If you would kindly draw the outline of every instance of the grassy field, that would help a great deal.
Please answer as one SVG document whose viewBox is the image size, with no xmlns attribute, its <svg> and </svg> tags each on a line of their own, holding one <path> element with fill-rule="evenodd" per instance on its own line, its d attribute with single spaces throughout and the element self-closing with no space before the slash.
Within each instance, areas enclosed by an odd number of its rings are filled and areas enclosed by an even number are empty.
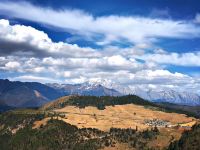
<svg viewBox="0 0 200 150">
<path fill-rule="evenodd" d="M 145 101 L 135 96 L 115 97 L 88 97 L 68 96 L 49 103 L 38 109 L 19 109 L 13 110 L 0 114 L 0 143 L 4 149 L 12 148 L 21 149 L 26 149 L 35 145 L 35 148 L 50 149 L 55 149 L 59 147 L 65 149 L 69 147 L 72 149 L 77 148 L 83 148 L 112 150 L 117 149 L 121 150 L 124 149 L 167 149 L 170 144 L 178 140 L 182 137 L 183 132 L 188 131 L 192 128 L 192 126 L 200 121 L 194 117 L 190 117 L 179 111 L 172 112 Z"/>
<path fill-rule="evenodd" d="M 146 119 L 157 119 L 167 121 L 174 127 L 167 128 L 165 127 L 159 127 L 160 134 L 154 139 L 153 139 L 148 143 L 150 147 L 153 146 L 159 149 L 167 146 L 173 141 L 178 140 L 181 136 L 185 129 L 176 127 L 175 126 L 180 125 L 184 126 L 185 125 L 191 126 L 195 124 L 198 120 L 193 117 L 189 117 L 185 114 L 171 113 L 160 111 L 151 107 L 141 106 L 133 104 L 127 104 L 125 105 L 106 106 L 104 110 L 100 110 L 96 107 L 90 106 L 84 108 L 80 108 L 76 106 L 65 106 L 64 108 L 56 109 L 49 111 L 52 114 L 64 114 L 64 117 L 55 117 L 54 115 L 53 119 L 57 119 L 62 120 L 67 123 L 74 125 L 81 129 L 82 128 L 94 128 L 98 129 L 102 131 L 108 132 L 112 127 L 125 129 L 129 128 L 136 129 L 141 132 L 148 129 L 152 127 L 144 123 Z M 47 117 L 45 119 L 35 122 L 33 128 L 38 128 L 42 125 L 46 125 L 47 121 L 53 117 Z M 116 144 L 115 149 L 128 149 L 127 144 Z M 104 149 L 110 150 L 114 149 L 111 147 L 107 147 Z"/>
<path fill-rule="evenodd" d="M 132 104 L 129 104 L 125 105 L 107 106 L 105 110 L 100 110 L 94 107 L 87 107 L 83 109 L 72 106 L 67 106 L 61 109 L 57 109 L 53 111 L 61 113 L 66 113 L 65 118 L 63 118 L 63 120 L 80 128 L 89 127 L 91 127 L 99 129 L 104 131 L 108 131 L 111 127 L 122 128 L 131 128 L 135 129 L 137 125 L 138 130 L 142 130 L 148 128 L 149 126 L 145 124 L 144 125 L 144 120 L 147 119 L 159 119 L 168 121 L 173 125 L 175 125 L 181 123 L 186 123 L 191 122 L 196 119 L 192 117 L 187 117 L 186 115 L 182 114 L 173 113 L 169 113 L 153 110 L 144 108 L 143 106 L 140 106 Z"/>
</svg>

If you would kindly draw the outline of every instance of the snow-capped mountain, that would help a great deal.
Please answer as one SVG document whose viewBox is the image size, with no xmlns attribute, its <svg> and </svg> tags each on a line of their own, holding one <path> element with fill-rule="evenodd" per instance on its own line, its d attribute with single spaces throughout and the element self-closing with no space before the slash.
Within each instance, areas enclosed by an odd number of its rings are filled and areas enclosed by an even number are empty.
<svg viewBox="0 0 200 150">
<path fill-rule="evenodd" d="M 58 90 L 65 95 L 77 94 L 80 95 L 85 95 L 102 96 L 121 96 L 122 94 L 116 90 L 111 88 L 108 88 L 96 82 L 86 82 L 81 84 L 77 84 L 71 85 L 73 84 L 46 84 L 49 86 L 54 88 Z"/>
<path fill-rule="evenodd" d="M 110 89 L 114 89 L 119 92 L 123 95 L 134 94 L 133 92 L 133 88 L 132 90 L 129 86 L 123 86 L 112 81 L 107 79 L 95 79 L 85 82 L 86 83 L 89 85 L 101 85 L 105 87 Z"/>
<path fill-rule="evenodd" d="M 90 83 L 89 85 L 99 84 L 107 88 L 114 89 L 117 91 L 119 91 L 122 95 L 133 94 L 141 97 L 144 99 L 155 102 L 167 102 L 176 104 L 187 105 L 192 105 L 192 106 L 196 105 L 200 105 L 200 97 L 198 94 L 186 92 L 180 92 L 168 89 L 161 90 L 153 89 L 145 89 L 145 90 L 139 87 L 135 86 L 123 86 L 113 82 L 110 80 L 103 80 L 99 79 L 97 80 L 92 81 L 88 82 Z"/>
<path fill-rule="evenodd" d="M 128 86 L 124 87 L 115 84 L 111 84 L 116 86 L 112 86 L 113 89 L 115 89 L 124 95 L 131 94 L 133 94 L 139 96 L 144 99 L 155 102 L 165 102 L 177 104 L 194 106 L 199 105 L 200 105 L 200 97 L 198 94 L 187 92 L 181 92 L 169 89 L 161 89 L 163 90 L 154 89 L 148 88 L 150 89 L 145 89 L 145 90 L 139 87 L 135 86 Z"/>
<path fill-rule="evenodd" d="M 80 84 L 73 84 L 75 85 L 69 84 L 48 84 L 48 86 L 50 86 L 60 91 L 66 95 L 74 94 L 85 95 L 103 96 L 107 95 L 114 96 L 118 96 L 132 94 L 139 96 L 144 99 L 155 102 L 165 102 L 183 105 L 189 105 L 191 106 L 200 105 L 200 96 L 194 93 L 184 92 L 180 92 L 168 89 L 156 90 L 158 89 L 142 89 L 141 87 L 133 86 L 125 86 L 115 83 L 110 80 L 107 80 L 97 79 L 95 80 L 91 80 L 87 82 Z"/>
<path fill-rule="evenodd" d="M 184 92 L 178 92 L 173 90 L 169 90 L 167 89 L 165 90 L 160 91 L 150 90 L 145 93 L 147 94 L 140 95 L 136 93 L 136 95 L 137 95 L 145 99 L 150 100 L 156 102 L 167 102 L 176 104 L 187 105 L 193 106 L 200 105 L 200 96 L 194 93 Z"/>
</svg>

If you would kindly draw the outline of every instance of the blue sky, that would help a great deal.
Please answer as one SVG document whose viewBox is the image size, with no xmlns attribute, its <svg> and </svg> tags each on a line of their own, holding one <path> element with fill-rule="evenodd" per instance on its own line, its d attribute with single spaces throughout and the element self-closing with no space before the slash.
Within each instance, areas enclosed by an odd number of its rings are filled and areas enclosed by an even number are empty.
<svg viewBox="0 0 200 150">
<path fill-rule="evenodd" d="M 153 87 L 161 89 L 165 88 L 169 88 L 177 90 L 188 90 L 193 92 L 200 93 L 200 2 L 197 0 L 142 0 L 138 1 L 134 0 L 108 0 L 102 1 L 82 0 L 61 0 L 63 1 L 47 0 L 43 1 L 39 0 L 1 0 L 0 6 L 0 77 L 13 80 L 30 81 L 72 83 L 78 83 L 93 80 L 105 79 L 123 85 L 133 87 L 133 86 L 148 89 Z"/>
</svg>

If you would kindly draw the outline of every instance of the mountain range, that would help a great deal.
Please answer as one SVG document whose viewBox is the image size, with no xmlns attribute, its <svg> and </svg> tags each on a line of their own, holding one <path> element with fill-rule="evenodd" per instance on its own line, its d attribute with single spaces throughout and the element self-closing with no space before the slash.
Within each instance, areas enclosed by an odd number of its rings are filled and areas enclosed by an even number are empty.
<svg viewBox="0 0 200 150">
<path fill-rule="evenodd" d="M 59 91 L 64 95 L 84 95 L 101 96 L 122 96 L 123 94 L 112 88 L 103 86 L 103 85 L 99 84 L 101 83 L 86 82 L 85 83 L 79 84 L 59 84 L 55 83 L 51 84 L 46 84 L 46 85 L 55 89 Z"/>
<path fill-rule="evenodd" d="M 181 92 L 169 89 L 160 90 L 158 89 L 144 89 L 134 86 L 136 87 L 130 87 L 128 86 L 124 87 L 108 80 L 96 80 L 94 81 L 89 81 L 82 84 L 74 84 L 76 85 L 68 84 L 56 84 L 58 83 L 52 84 L 46 84 L 49 86 L 56 89 L 61 90 L 68 95 L 74 94 L 83 95 L 106 96 L 104 95 L 116 96 L 129 95 L 129 94 L 138 96 L 149 101 L 156 102 L 164 102 L 177 104 L 182 105 L 195 106 L 200 105 L 200 97 L 198 94 L 187 92 Z"/>
<path fill-rule="evenodd" d="M 123 87 L 117 84 L 115 84 L 109 81 L 104 80 L 100 80 L 87 82 L 80 84 L 64 84 L 52 83 L 44 84 L 36 82 L 26 82 L 12 81 L 0 79 L 0 108 L 21 107 L 37 107 L 60 97 L 68 95 L 81 95 L 104 96 L 119 96 L 131 94 L 136 95 L 144 99 L 155 102 L 165 102 L 177 104 L 181 105 L 196 106 L 200 105 L 200 96 L 196 94 L 192 93 L 184 92 L 179 92 L 171 90 L 154 90 L 150 89 L 148 90 L 144 90 L 140 88 L 134 87 L 135 88 L 129 87 Z"/>
</svg>

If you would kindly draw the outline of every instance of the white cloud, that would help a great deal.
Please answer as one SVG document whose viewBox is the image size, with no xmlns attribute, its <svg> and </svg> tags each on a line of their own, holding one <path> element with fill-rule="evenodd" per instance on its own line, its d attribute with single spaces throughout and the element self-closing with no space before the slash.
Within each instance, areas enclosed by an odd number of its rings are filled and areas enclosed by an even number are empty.
<svg viewBox="0 0 200 150">
<path fill-rule="evenodd" d="M 17 57 L 10 57 L 2 58 L 2 62 L 5 61 L 3 64 L 8 64 L 5 62 L 13 62 L 17 59 L 21 61 L 20 64 L 19 70 L 9 70 L 15 73 L 24 72 L 22 73 L 26 75 L 20 75 L 17 77 L 11 79 L 14 80 L 29 81 L 50 82 L 54 82 L 77 83 L 81 83 L 95 78 L 102 79 L 107 79 L 115 82 L 120 84 L 124 86 L 134 86 L 144 88 L 150 88 L 155 87 L 160 88 L 168 88 L 180 90 L 184 89 L 188 91 L 196 92 L 200 86 L 200 81 L 197 77 L 193 77 L 183 74 L 177 72 L 173 73 L 163 69 L 158 69 L 154 68 L 153 71 L 151 68 L 147 69 L 143 68 L 145 66 L 139 66 L 139 68 L 134 69 L 134 64 L 139 65 L 135 62 L 132 62 L 120 56 L 114 56 L 110 58 L 110 57 L 95 59 L 93 60 L 92 58 L 88 59 L 72 58 L 66 59 L 50 58 L 42 58 L 38 59 L 34 58 L 21 58 L 21 60 Z M 118 63 L 112 61 L 115 57 L 119 59 Z M 46 60 L 49 59 L 50 62 L 47 63 L 43 60 Z"/>
<path fill-rule="evenodd" d="M 120 41 L 121 39 L 125 39 L 131 42 L 136 43 L 150 43 L 161 37 L 168 38 L 192 38 L 200 36 L 200 28 L 192 23 L 184 21 L 177 21 L 162 19 L 156 19 L 134 16 L 117 16 L 115 15 L 96 17 L 80 10 L 69 10 L 71 9 L 54 10 L 50 8 L 44 8 L 32 5 L 28 3 L 0 2 L 0 13 L 12 17 L 20 18 L 32 21 L 43 23 L 52 26 L 60 28 L 72 33 L 72 34 L 83 35 L 90 38 L 97 35 L 103 35 L 105 38 L 100 41 L 96 41 L 97 43 L 102 44 L 107 44 L 113 41 Z"/>
<path fill-rule="evenodd" d="M 195 22 L 196 23 L 200 23 L 200 14 L 198 12 L 195 17 L 194 23 Z"/>
<path fill-rule="evenodd" d="M 142 56 L 137 56 L 137 57 L 142 59 L 148 62 L 152 62 L 160 64 L 169 64 L 181 66 L 200 66 L 200 54 L 199 50 L 198 52 L 179 53 L 174 53 L 176 52 L 170 53 L 169 53 L 162 51 L 162 53 L 158 52 L 151 54 L 146 54 Z"/>
<path fill-rule="evenodd" d="M 172 73 L 167 70 L 153 70 L 155 71 L 149 70 L 143 70 L 138 72 L 133 76 L 133 78 L 135 83 L 140 84 L 150 84 L 148 83 L 155 84 L 175 84 L 173 85 L 180 84 L 189 83 L 193 82 L 192 78 L 189 76 L 179 73 Z M 188 80 L 190 81 L 187 81 Z"/>
<path fill-rule="evenodd" d="M 68 78 L 64 81 L 67 83 L 80 83 L 88 81 L 95 81 L 98 79 L 105 79 L 115 83 L 117 83 L 125 87 L 139 87 L 145 90 L 149 89 L 156 88 L 159 90 L 166 89 L 173 89 L 179 91 L 183 91 L 185 90 L 193 92 L 198 92 L 200 84 L 198 78 L 194 78 L 180 73 L 172 73 L 167 70 L 153 70 L 155 71 L 149 70 L 145 70 L 139 71 L 135 73 L 132 73 L 128 71 L 120 71 L 120 70 L 116 72 L 105 72 L 101 71 L 97 72 L 92 72 L 92 70 L 88 71 L 86 75 L 83 70 L 77 70 L 72 73 L 76 75 L 72 78 Z M 79 76 L 77 76 L 77 71 L 79 74 Z"/>
<path fill-rule="evenodd" d="M 15 61 L 12 61 L 5 64 L 5 70 L 15 70 L 19 68 L 20 67 L 20 63 L 19 63 Z"/>
<path fill-rule="evenodd" d="M 1 43 L 0 48 L 2 45 L 2 52 L 0 53 L 14 53 L 25 52 L 24 54 L 32 55 L 30 54 L 34 53 L 41 55 L 38 57 L 42 57 L 42 55 L 48 55 L 59 56 L 61 55 L 67 57 L 97 57 L 100 55 L 99 52 L 89 47 L 79 47 L 78 45 L 74 44 L 70 44 L 62 42 L 58 42 L 58 43 L 54 42 L 49 38 L 47 34 L 34 28 L 29 26 L 19 25 L 10 25 L 8 20 L 1 19 L 0 22 L 0 37 Z M 10 42 L 10 44 L 7 43 Z"/>
<path fill-rule="evenodd" d="M 84 82 L 88 80 L 96 78 L 103 79 L 108 79 L 124 85 L 159 88 L 187 89 L 193 91 L 199 91 L 200 83 L 198 78 L 179 73 L 172 73 L 166 70 L 164 70 L 160 64 L 169 64 L 187 66 L 199 66 L 200 54 L 199 52 L 177 54 L 179 53 L 169 53 L 161 49 L 155 50 L 153 54 L 145 53 L 145 49 L 151 47 L 151 43 L 138 43 L 132 47 L 120 49 L 119 47 L 109 46 L 101 50 L 97 50 L 89 47 L 80 47 L 74 43 L 74 45 L 62 42 L 54 42 L 49 38 L 47 34 L 34 28 L 21 25 L 10 25 L 8 20 L 0 20 L 0 38 L 2 41 L 0 47 L 3 46 L 0 51 L 1 56 L 0 59 L 0 71 L 4 72 L 8 71 L 21 74 L 17 77 L 11 79 L 14 80 L 47 82 L 58 82 L 77 83 Z M 180 24 L 174 21 L 160 20 L 154 23 L 146 18 L 124 17 L 117 17 L 117 16 L 97 18 L 95 20 L 91 15 L 92 24 L 95 23 L 95 26 L 107 25 L 110 21 L 114 28 L 109 31 L 102 29 L 97 29 L 97 32 L 105 34 L 109 33 L 109 40 L 120 38 L 122 32 L 128 40 L 134 39 L 133 42 L 136 42 L 137 34 L 140 34 L 139 39 L 143 41 L 152 36 L 165 36 L 173 37 L 168 33 L 161 33 L 164 35 L 160 35 L 159 32 L 153 33 L 149 27 L 149 25 L 142 27 L 149 28 L 144 30 L 146 32 L 131 34 L 130 39 L 128 35 L 135 30 L 131 25 L 143 26 L 139 23 L 150 24 L 150 25 L 155 24 L 155 28 L 159 27 L 159 24 L 167 25 L 166 22 L 174 24 L 175 30 Z M 193 34 L 194 26 L 191 24 L 183 23 L 180 28 L 185 27 L 184 33 L 181 28 L 174 34 L 181 35 Z M 116 32 L 119 27 L 114 25 L 115 22 L 120 22 L 122 18 L 122 28 L 119 28 L 120 32 Z M 16 44 L 12 47 L 4 48 L 8 45 L 5 41 L 14 42 Z M 93 34 L 94 29 L 89 29 L 89 25 L 87 33 Z M 142 58 L 145 62 L 141 63 L 134 58 Z M 126 26 L 130 26 L 130 32 L 124 30 Z M 17 55 L 23 47 L 23 54 Z M 76 12 L 80 16 L 83 12 Z M 14 46 L 17 44 L 16 43 L 23 43 L 20 45 Z M 31 53 L 36 53 L 36 55 L 31 55 Z M 79 30 L 78 24 L 76 29 Z M 40 11 L 44 11 L 42 7 Z M 191 29 L 187 30 L 189 26 Z M 64 12 L 58 12 L 59 14 Z"/>
<path fill-rule="evenodd" d="M 42 59 L 43 65 L 47 65 L 51 66 L 52 65 L 70 69 L 77 69 L 79 68 L 90 69 L 111 70 L 109 71 L 118 70 L 137 70 L 142 68 L 142 65 L 137 62 L 133 59 L 126 59 L 126 58 L 119 55 L 115 55 L 111 56 L 108 56 L 100 58 L 54 58 L 50 57 Z"/>
<path fill-rule="evenodd" d="M 8 78 L 12 81 L 17 81 L 15 80 L 20 81 L 18 80 L 22 81 L 27 82 L 33 81 L 35 82 L 50 83 L 59 83 L 60 81 L 61 80 L 56 80 L 52 78 L 44 77 L 34 76 L 30 75 L 26 75 L 24 76 L 20 76 L 12 78 Z"/>
</svg>

